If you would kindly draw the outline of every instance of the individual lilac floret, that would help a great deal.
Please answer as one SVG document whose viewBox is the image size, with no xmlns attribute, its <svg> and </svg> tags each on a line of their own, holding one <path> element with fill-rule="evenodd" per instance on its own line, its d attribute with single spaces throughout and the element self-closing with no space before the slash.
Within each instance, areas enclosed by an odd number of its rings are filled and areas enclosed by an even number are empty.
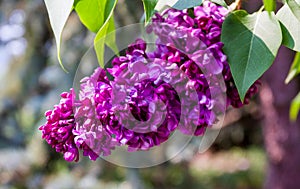
<svg viewBox="0 0 300 189">
<path fill-rule="evenodd" d="M 180 10 L 173 9 L 171 8 L 166 10 L 161 14 L 157 13 L 152 20 L 153 22 L 148 29 L 148 32 L 154 32 L 158 37 L 157 43 L 166 45 L 178 49 L 186 54 L 199 65 L 195 58 L 199 52 L 205 48 L 211 52 L 215 58 L 217 64 L 214 70 L 222 72 L 227 89 L 227 97 L 228 105 L 238 108 L 244 105 L 243 104 L 240 99 L 228 64 L 226 55 L 222 51 L 223 44 L 220 42 L 222 25 L 229 11 L 225 8 L 208 1 L 204 1 L 202 5 L 190 9 Z M 251 86 L 251 87 L 246 95 L 244 103 L 245 104 L 249 103 L 249 99 L 257 92 L 258 81 Z"/>
<path fill-rule="evenodd" d="M 109 90 L 108 84 L 109 82 L 105 74 L 104 70 L 99 69 L 98 67 L 92 75 L 81 80 L 81 85 L 79 97 L 79 101 L 76 105 L 75 113 L 76 125 L 76 129 L 72 132 L 76 135 L 75 140 L 76 146 L 82 146 L 83 151 L 83 155 L 88 156 L 91 160 L 95 160 L 101 155 L 106 156 L 110 155 L 112 150 L 118 145 L 117 141 L 110 136 L 103 127 L 100 121 L 97 117 L 96 112 L 97 103 L 100 101 L 103 104 L 105 99 L 101 99 L 105 93 Z"/>
<path fill-rule="evenodd" d="M 74 142 L 74 136 L 72 132 L 75 126 L 75 121 L 73 113 L 73 106 L 75 95 L 72 88 L 69 93 L 65 92 L 61 94 L 62 99 L 60 101 L 59 105 L 54 106 L 54 109 L 46 112 L 45 115 L 47 120 L 46 124 L 42 125 L 39 129 L 42 130 L 42 138 L 46 140 L 51 147 L 56 149 L 56 151 L 64 154 L 64 159 L 67 161 L 79 161 L 79 153 L 78 148 Z"/>
</svg>

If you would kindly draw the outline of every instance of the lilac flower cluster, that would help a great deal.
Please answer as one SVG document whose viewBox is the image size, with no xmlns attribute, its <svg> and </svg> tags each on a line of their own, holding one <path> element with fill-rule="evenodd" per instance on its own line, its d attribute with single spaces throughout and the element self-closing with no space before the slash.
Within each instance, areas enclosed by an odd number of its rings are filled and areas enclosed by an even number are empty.
<svg viewBox="0 0 300 189">
<path fill-rule="evenodd" d="M 53 148 L 55 148 L 57 152 L 63 153 L 66 161 L 74 161 L 72 160 L 78 161 L 79 157 L 78 147 L 75 145 L 74 139 L 73 129 L 75 126 L 75 120 L 73 112 L 73 107 L 75 96 L 74 92 L 72 89 L 69 93 L 65 92 L 61 94 L 62 99 L 60 101 L 59 105 L 54 106 L 54 109 L 46 112 L 45 115 L 47 120 L 46 124 L 42 125 L 39 129 L 42 130 L 42 138 L 46 140 L 49 145 Z"/>
<path fill-rule="evenodd" d="M 56 152 L 64 153 L 64 159 L 67 161 L 79 161 L 79 150 L 82 150 L 84 156 L 88 156 L 92 160 L 96 160 L 101 155 L 109 155 L 111 150 L 117 145 L 111 137 L 104 132 L 99 121 L 93 117 L 94 113 L 90 108 L 94 107 L 90 103 L 91 101 L 85 98 L 80 101 L 75 100 L 75 93 L 72 88 L 69 93 L 65 92 L 61 94 L 62 99 L 58 105 L 55 105 L 53 110 L 48 110 L 45 114 L 47 122 L 38 129 L 42 131 L 42 137 L 51 147 L 56 149 Z M 90 93 L 94 95 L 94 92 Z M 89 88 L 87 87 L 83 89 Z"/>
<path fill-rule="evenodd" d="M 107 99 L 108 94 L 110 94 L 109 88 L 106 86 L 109 86 L 109 81 L 105 74 L 104 70 L 96 69 L 94 73 L 89 77 L 83 78 L 81 81 L 81 88 L 78 101 L 75 107 L 75 111 L 74 115 L 76 122 L 76 127 L 73 132 L 76 133 L 75 142 L 78 145 L 86 144 L 89 148 L 83 148 L 83 153 L 85 156 L 89 156 L 91 160 L 96 160 L 100 155 L 107 156 L 111 154 L 111 150 L 113 150 L 118 144 L 106 131 L 102 126 L 100 121 L 97 116 L 97 114 L 100 104 L 104 104 Z"/>
<path fill-rule="evenodd" d="M 97 68 L 91 76 L 82 79 L 79 94 L 79 99 L 75 101 L 75 94 L 73 90 L 69 93 L 62 93 L 62 98 L 59 105 L 55 106 L 53 110 L 46 112 L 47 123 L 40 127 L 44 138 L 56 151 L 64 154 L 64 158 L 68 161 L 79 161 L 79 150 L 83 150 L 83 155 L 95 160 L 101 155 L 108 156 L 115 147 L 121 145 L 126 145 L 129 151 L 148 150 L 165 142 L 176 128 L 185 134 L 198 136 L 205 134 L 206 128 L 217 122 L 217 116 L 222 110 L 217 107 L 228 106 L 239 107 L 243 106 L 233 80 L 226 56 L 222 51 L 223 45 L 220 41 L 222 23 L 228 13 L 227 9 L 216 5 L 208 1 L 204 1 L 202 6 L 184 10 L 168 9 L 161 14 L 156 14 L 153 19 L 153 23 L 147 28 L 147 32 L 152 32 L 158 37 L 155 46 L 155 50 L 148 52 L 146 42 L 141 39 L 137 40 L 127 48 L 125 55 L 116 57 L 112 60 L 111 68 L 103 69 Z M 257 81 L 249 90 L 245 98 L 244 104 L 248 103 L 250 98 L 257 92 Z M 220 104 L 212 98 L 225 93 L 227 97 L 227 105 Z M 219 90 L 217 74 L 222 76 L 225 82 L 226 91 Z M 107 74 L 113 77 L 113 81 L 108 79 Z"/>
<path fill-rule="evenodd" d="M 208 69 L 212 71 L 211 73 L 216 72 L 211 67 L 215 68 L 215 63 L 210 61 L 215 59 L 208 53 L 210 52 L 204 49 L 197 53 L 202 55 L 202 57 L 206 56 L 208 61 L 205 66 L 204 60 L 201 61 L 201 65 L 198 65 L 184 53 L 179 50 L 167 45 L 157 44 L 157 48 L 153 53 L 149 53 L 149 57 L 153 59 L 158 59 L 164 61 L 169 63 L 167 64 L 176 64 L 176 67 L 180 70 L 183 75 L 187 76 L 187 80 L 182 80 L 176 79 L 176 82 L 171 85 L 175 86 L 179 86 L 177 88 L 183 89 L 179 95 L 180 97 L 185 96 L 181 93 L 185 93 L 188 89 L 192 89 L 196 92 L 194 97 L 190 97 L 190 100 L 197 101 L 196 103 L 184 102 L 189 106 L 183 107 L 185 110 L 188 108 L 192 110 L 192 111 L 184 111 L 183 120 L 183 124 L 179 126 L 179 130 L 186 134 L 191 135 L 197 135 L 195 136 L 203 135 L 207 126 L 211 126 L 216 120 L 216 112 L 212 111 L 214 104 L 214 102 L 211 97 L 211 93 L 209 84 L 207 79 L 210 79 L 201 71 L 204 69 Z M 199 41 L 199 45 L 201 45 L 201 41 Z M 182 101 L 182 107 L 184 104 Z"/>
<path fill-rule="evenodd" d="M 179 122 L 181 113 L 181 107 L 179 98 L 175 90 L 171 80 L 180 82 L 179 78 L 175 79 L 178 72 L 178 65 L 170 65 L 166 62 L 158 59 L 151 59 L 146 52 L 146 43 L 142 40 L 137 40 L 135 43 L 129 46 L 125 56 L 116 57 L 112 62 L 113 67 L 107 70 L 114 78 L 113 86 L 113 92 L 111 97 L 112 105 L 111 109 L 116 117 L 115 122 L 103 121 L 108 131 L 115 136 L 120 143 L 128 145 L 129 150 L 147 150 L 152 147 L 159 145 L 168 139 L 171 132 L 175 130 Z"/>
<path fill-rule="evenodd" d="M 222 72 L 227 89 L 227 97 L 228 105 L 238 108 L 248 103 L 252 96 L 257 93 L 259 82 L 255 82 L 251 87 L 246 95 L 244 103 L 240 100 L 238 92 L 233 80 L 233 78 L 228 64 L 226 55 L 222 51 L 223 44 L 220 41 L 222 24 L 229 11 L 225 8 L 208 1 L 204 1 L 202 6 L 200 6 L 189 9 L 182 10 L 170 9 L 165 10 L 161 15 L 157 13 L 153 19 L 153 24 L 149 27 L 148 32 L 154 32 L 158 37 L 157 44 L 165 44 L 181 51 L 188 55 L 199 66 L 202 62 L 197 60 L 199 53 L 205 49 L 211 52 L 216 60 L 217 64 L 210 64 L 215 66 L 210 68 L 210 72 L 216 72 L 214 73 Z"/>
</svg>

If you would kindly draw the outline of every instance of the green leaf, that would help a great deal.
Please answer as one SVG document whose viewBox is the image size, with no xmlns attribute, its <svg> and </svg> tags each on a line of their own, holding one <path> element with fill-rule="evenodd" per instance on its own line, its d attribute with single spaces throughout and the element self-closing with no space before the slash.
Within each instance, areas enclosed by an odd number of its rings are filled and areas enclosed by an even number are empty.
<svg viewBox="0 0 300 189">
<path fill-rule="evenodd" d="M 120 53 L 119 52 L 118 48 L 116 44 L 116 38 L 115 27 L 114 16 L 112 15 L 109 20 L 107 31 L 107 34 L 105 40 L 105 44 L 112 49 L 115 53 L 116 54 Z"/>
<path fill-rule="evenodd" d="M 251 85 L 270 67 L 273 62 L 281 44 L 282 38 L 280 25 L 274 14 L 275 13 L 259 12 L 250 15 L 245 11 L 235 11 L 226 18 L 223 24 L 221 39 L 221 41 L 225 44 L 223 49 L 228 58 L 228 60 L 234 80 L 238 90 L 241 100 L 243 101 L 246 94 Z"/>
<path fill-rule="evenodd" d="M 158 1 L 159 0 L 143 0 L 144 9 L 145 13 L 145 21 L 147 24 L 155 12 L 155 7 Z"/>
<path fill-rule="evenodd" d="M 111 0 L 80 0 L 75 2 L 74 7 L 82 23 L 91 31 L 95 33 L 99 32 L 98 31 L 102 26 L 105 21 L 104 16 L 104 14 L 106 3 L 110 1 Z M 62 0 L 65 1 L 67 0 Z"/>
<path fill-rule="evenodd" d="M 228 8 L 228 6 L 224 0 L 209 0 L 214 3 L 222 6 L 226 8 Z"/>
<path fill-rule="evenodd" d="M 202 4 L 202 0 L 177 0 L 177 1 L 172 7 L 176 9 L 181 10 L 193 7 L 198 6 Z"/>
<path fill-rule="evenodd" d="M 103 69 L 104 65 L 104 56 L 105 44 L 106 44 L 111 48 L 113 49 L 116 54 L 118 51 L 118 49 L 115 43 L 115 35 L 114 33 L 107 35 L 108 33 L 113 32 L 115 28 L 114 24 L 113 15 L 113 11 L 117 3 L 117 0 L 108 0 L 105 9 L 104 13 L 104 17 L 105 21 L 102 26 L 97 33 L 95 38 L 94 41 L 94 46 L 98 60 L 99 64 Z"/>
<path fill-rule="evenodd" d="M 295 0 L 287 0 L 286 3 L 287 6 L 289 7 L 293 14 L 298 20 L 300 23 L 300 4 L 299 0 L 298 1 L 298 2 Z"/>
<path fill-rule="evenodd" d="M 300 52 L 297 52 L 294 59 L 293 63 L 291 67 L 288 75 L 285 81 L 286 85 L 287 84 L 295 77 L 299 74 L 300 74 Z"/>
<path fill-rule="evenodd" d="M 292 121 L 296 121 L 299 113 L 300 107 L 300 91 L 297 96 L 293 100 L 290 107 L 290 118 Z"/>
<path fill-rule="evenodd" d="M 282 44 L 293 50 L 298 51 L 300 51 L 300 25 L 299 14 L 300 8 L 299 3 L 298 5 L 296 1 L 292 1 L 290 0 L 277 12 L 276 16 L 281 23 L 281 26 L 283 35 L 283 39 Z"/>
<path fill-rule="evenodd" d="M 276 9 L 276 0 L 263 0 L 265 10 L 269 12 L 275 11 Z"/>
<path fill-rule="evenodd" d="M 172 7 L 176 9 L 181 10 L 197 6 L 201 5 L 203 1 L 201 0 L 158 0 L 158 1 L 155 7 L 155 10 L 159 11 L 163 10 L 163 8 L 167 6 Z"/>
<path fill-rule="evenodd" d="M 66 71 L 62 63 L 60 55 L 61 41 L 61 35 L 64 27 L 66 23 L 73 6 L 74 0 L 63 0 L 65 1 L 57 0 L 44 0 L 48 13 L 50 22 L 54 35 L 57 47 L 57 54 L 58 60 L 63 70 Z"/>
</svg>

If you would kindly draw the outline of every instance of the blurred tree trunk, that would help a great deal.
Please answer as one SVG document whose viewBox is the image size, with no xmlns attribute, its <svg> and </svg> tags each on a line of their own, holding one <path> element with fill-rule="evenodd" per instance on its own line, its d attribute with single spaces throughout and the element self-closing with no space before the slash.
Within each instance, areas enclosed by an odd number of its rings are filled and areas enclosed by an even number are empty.
<svg viewBox="0 0 300 189">
<path fill-rule="evenodd" d="M 283 84 L 288 72 L 290 63 L 292 62 L 294 53 L 286 48 L 281 48 L 279 52 L 278 56 L 270 70 L 265 75 L 263 78 L 266 83 L 263 84 L 260 95 L 262 109 L 265 115 L 263 131 L 268 160 L 268 168 L 265 186 L 266 189 L 299 189 L 300 187 L 300 134 L 300 120 L 293 124 L 289 119 L 289 106 L 293 97 L 294 97 L 299 89 L 296 82 L 288 85 Z"/>
<path fill-rule="evenodd" d="M 264 75 L 262 79 L 263 83 L 261 88 L 260 97 L 262 109 L 264 116 L 263 134 L 268 161 L 268 166 L 265 184 L 266 189 L 300 189 L 300 121 L 298 118 L 297 122 L 293 123 L 289 120 L 289 108 L 291 101 L 296 95 L 299 90 L 299 81 L 294 81 L 287 86 L 284 82 L 295 54 L 290 50 L 284 47 L 282 47 L 273 65 Z M 252 0 L 243 2 L 243 7 L 249 11 L 250 13 L 258 10 L 262 4 L 262 0 Z M 277 4 L 279 9 L 283 4 Z"/>
</svg>

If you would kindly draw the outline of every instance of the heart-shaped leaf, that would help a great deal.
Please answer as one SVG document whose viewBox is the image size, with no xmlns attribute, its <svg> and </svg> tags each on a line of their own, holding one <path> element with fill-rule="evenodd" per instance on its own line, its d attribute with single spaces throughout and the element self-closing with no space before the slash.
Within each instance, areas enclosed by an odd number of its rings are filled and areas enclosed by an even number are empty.
<svg viewBox="0 0 300 189">
<path fill-rule="evenodd" d="M 276 16 L 281 23 L 283 38 L 282 44 L 293 50 L 298 51 L 300 51 L 300 6 L 296 1 L 292 1 L 290 0 L 277 12 Z"/>
<path fill-rule="evenodd" d="M 278 21 L 273 13 L 264 12 L 260 12 L 250 15 L 245 11 L 235 11 L 226 18 L 223 24 L 221 39 L 224 44 L 224 48 L 223 49 L 228 58 L 228 60 L 235 83 L 237 87 L 241 100 L 243 101 L 246 94 L 251 85 L 270 67 L 274 60 L 282 41 L 281 29 Z"/>
</svg>

